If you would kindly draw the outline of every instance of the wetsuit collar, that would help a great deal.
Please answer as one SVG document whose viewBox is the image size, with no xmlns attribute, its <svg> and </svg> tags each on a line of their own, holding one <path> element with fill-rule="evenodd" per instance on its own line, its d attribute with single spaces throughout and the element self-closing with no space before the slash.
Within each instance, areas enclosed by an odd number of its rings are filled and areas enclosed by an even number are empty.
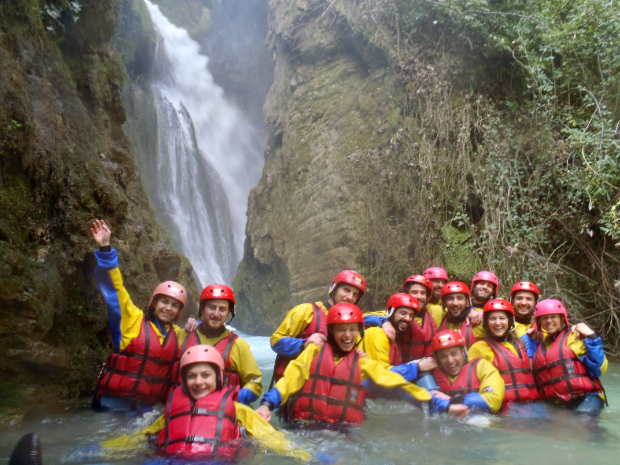
<svg viewBox="0 0 620 465">
<path fill-rule="evenodd" d="M 531 324 L 532 322 L 531 317 L 519 317 L 515 316 L 515 321 L 518 323 L 525 325 Z"/>
<path fill-rule="evenodd" d="M 204 323 L 199 326 L 198 327 L 198 331 L 206 337 L 210 339 L 213 338 L 217 337 L 221 335 L 226 331 L 226 327 L 223 325 L 219 328 L 215 330 L 205 327 Z"/>
<path fill-rule="evenodd" d="M 466 319 L 471 309 L 471 307 L 467 307 L 459 317 L 454 318 L 450 312 L 448 312 L 446 316 L 446 320 L 451 324 L 462 324 Z"/>
</svg>

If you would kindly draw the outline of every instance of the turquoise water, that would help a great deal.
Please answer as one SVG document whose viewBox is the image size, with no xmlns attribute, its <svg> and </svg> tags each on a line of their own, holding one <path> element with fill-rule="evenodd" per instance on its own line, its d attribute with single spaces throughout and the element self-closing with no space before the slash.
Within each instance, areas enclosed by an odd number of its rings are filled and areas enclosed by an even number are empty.
<svg viewBox="0 0 620 465">
<path fill-rule="evenodd" d="M 521 464 L 538 463 L 547 465 L 560 464 L 607 464 L 620 462 L 620 363 L 611 363 L 608 373 L 602 378 L 610 403 L 598 420 L 579 417 L 561 409 L 545 408 L 547 418 L 516 418 L 482 415 L 463 420 L 456 420 L 450 417 L 429 418 L 419 409 L 400 402 L 369 401 L 364 423 L 346 434 L 330 431 L 292 431 L 291 436 L 295 444 L 313 453 L 321 453 L 342 459 L 342 463 L 365 464 Z M 31 407 L 22 425 L 0 428 L 0 460 L 6 460 L 20 437 L 28 432 L 38 432 L 42 443 L 44 465 L 89 463 L 139 465 L 145 461 L 149 450 L 133 451 L 122 456 L 111 458 L 88 452 L 88 445 L 135 431 L 151 423 L 161 412 L 161 408 L 137 420 L 106 413 L 100 414 L 90 411 L 90 398 L 75 402 Z M 264 376 L 263 383 L 268 386 L 274 358 L 267 338 L 243 336 L 250 344 Z M 258 453 L 243 464 L 292 464 L 297 462 L 290 458 Z M 274 414 L 273 425 L 280 427 Z"/>
</svg>

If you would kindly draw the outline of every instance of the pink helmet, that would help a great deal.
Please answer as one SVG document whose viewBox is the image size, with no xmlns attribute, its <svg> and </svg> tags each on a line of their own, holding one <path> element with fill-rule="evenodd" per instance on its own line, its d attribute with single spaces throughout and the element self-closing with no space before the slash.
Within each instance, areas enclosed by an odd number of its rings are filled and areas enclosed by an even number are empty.
<svg viewBox="0 0 620 465">
<path fill-rule="evenodd" d="M 447 273 L 445 269 L 438 267 L 433 267 L 426 269 L 423 273 L 423 274 L 426 278 L 430 280 L 433 279 L 444 279 L 449 282 L 449 278 Z"/>
<path fill-rule="evenodd" d="M 186 366 L 197 363 L 211 363 L 219 367 L 220 373 L 220 379 L 223 379 L 224 361 L 222 356 L 217 349 L 209 345 L 197 345 L 186 349 L 181 358 L 180 367 L 182 369 Z"/>
<path fill-rule="evenodd" d="M 157 286 L 153 292 L 148 308 L 149 307 L 150 309 L 158 295 L 165 295 L 176 299 L 182 303 L 181 311 L 184 308 L 187 302 L 187 293 L 185 288 L 180 284 L 176 282 L 172 281 L 165 281 Z M 177 320 L 182 315 L 180 311 L 178 316 L 177 314 Z"/>
<path fill-rule="evenodd" d="M 561 301 L 554 299 L 546 299 L 538 302 L 535 308 L 534 316 L 536 320 L 539 329 L 541 326 L 538 322 L 538 318 L 545 315 L 559 314 L 564 316 L 564 319 L 567 327 L 570 327 L 567 311 Z"/>
<path fill-rule="evenodd" d="M 472 290 L 474 287 L 476 282 L 481 281 L 486 281 L 490 282 L 494 284 L 494 288 L 493 297 L 495 298 L 497 297 L 499 284 L 497 276 L 491 272 L 487 271 L 479 271 L 475 276 L 472 281 L 471 286 Z"/>
</svg>

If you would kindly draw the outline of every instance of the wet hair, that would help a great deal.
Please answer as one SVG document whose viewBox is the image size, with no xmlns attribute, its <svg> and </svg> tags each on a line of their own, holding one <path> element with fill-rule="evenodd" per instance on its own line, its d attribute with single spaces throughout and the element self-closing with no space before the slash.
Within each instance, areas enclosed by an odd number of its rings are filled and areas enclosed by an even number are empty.
<svg viewBox="0 0 620 465">
<path fill-rule="evenodd" d="M 222 390 L 223 386 L 221 375 L 220 367 L 216 364 L 211 362 L 198 362 L 190 364 L 183 367 L 181 371 L 182 385 L 183 392 L 189 397 L 191 396 L 187 387 L 187 383 L 186 379 L 187 373 L 190 368 L 198 363 L 206 363 L 213 368 L 216 375 L 216 391 Z"/>
</svg>

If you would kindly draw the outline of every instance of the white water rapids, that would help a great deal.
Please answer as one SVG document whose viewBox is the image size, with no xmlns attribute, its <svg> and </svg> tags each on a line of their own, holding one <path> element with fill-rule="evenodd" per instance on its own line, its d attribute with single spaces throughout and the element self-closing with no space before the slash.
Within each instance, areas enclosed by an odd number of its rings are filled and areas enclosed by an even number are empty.
<svg viewBox="0 0 620 465">
<path fill-rule="evenodd" d="M 264 162 L 262 144 L 257 132 L 237 109 L 225 99 L 223 90 L 215 83 L 207 68 L 208 58 L 200 53 L 199 45 L 191 39 L 186 31 L 173 25 L 160 11 L 158 7 L 145 0 L 158 35 L 152 86 L 157 114 L 157 154 L 150 154 L 149 166 L 144 169 L 147 188 L 160 220 L 169 233 L 177 249 L 189 258 L 202 286 L 216 282 L 231 283 L 242 255 L 245 232 L 247 201 L 250 190 L 259 182 Z"/>
</svg>

